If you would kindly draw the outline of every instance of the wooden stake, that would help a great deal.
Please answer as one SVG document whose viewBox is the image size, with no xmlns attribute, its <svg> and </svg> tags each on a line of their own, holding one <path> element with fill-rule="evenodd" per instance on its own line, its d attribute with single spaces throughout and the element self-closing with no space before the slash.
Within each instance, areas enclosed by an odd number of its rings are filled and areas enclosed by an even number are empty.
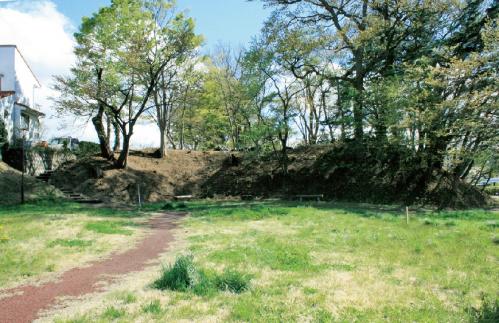
<svg viewBox="0 0 499 323">
<path fill-rule="evenodd" d="M 140 188 L 140 184 L 137 184 L 138 200 L 138 204 L 140 210 L 141 208 L 141 201 Z"/>
<path fill-rule="evenodd" d="M 406 223 L 409 224 L 409 208 L 410 207 L 406 206 Z"/>
</svg>

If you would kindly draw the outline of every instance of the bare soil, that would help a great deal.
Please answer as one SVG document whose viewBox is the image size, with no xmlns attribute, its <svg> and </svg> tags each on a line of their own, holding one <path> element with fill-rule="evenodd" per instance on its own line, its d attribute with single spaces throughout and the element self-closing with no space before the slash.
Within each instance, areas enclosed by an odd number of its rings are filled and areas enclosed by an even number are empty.
<svg viewBox="0 0 499 323">
<path fill-rule="evenodd" d="M 179 195 L 200 195 L 200 185 L 208 178 L 214 175 L 221 167 L 230 154 L 225 152 L 171 151 L 165 159 L 155 158 L 144 152 L 136 152 L 128 159 L 128 168 L 124 170 L 113 169 L 111 162 L 95 157 L 68 163 L 58 170 L 52 177 L 51 181 L 59 188 L 68 189 L 111 204 L 132 203 L 137 202 L 139 190 L 142 201 L 155 202 L 168 200 Z"/>
<path fill-rule="evenodd" d="M 27 286 L 1 291 L 5 295 L 12 295 L 0 299 L 0 323 L 17 323 L 30 322 L 37 318 L 40 312 L 47 309 L 56 304 L 59 297 L 78 297 L 92 292 L 99 291 L 99 285 L 113 280 L 118 275 L 123 275 L 135 271 L 139 271 L 152 264 L 151 260 L 157 259 L 160 254 L 166 250 L 173 239 L 172 229 L 176 226 L 177 220 L 184 216 L 184 213 L 168 213 L 152 219 L 148 222 L 152 232 L 132 249 L 120 254 L 114 254 L 108 259 L 98 262 L 91 263 L 88 267 L 73 269 L 64 273 L 58 281 L 49 283 L 39 286 Z"/>
</svg>

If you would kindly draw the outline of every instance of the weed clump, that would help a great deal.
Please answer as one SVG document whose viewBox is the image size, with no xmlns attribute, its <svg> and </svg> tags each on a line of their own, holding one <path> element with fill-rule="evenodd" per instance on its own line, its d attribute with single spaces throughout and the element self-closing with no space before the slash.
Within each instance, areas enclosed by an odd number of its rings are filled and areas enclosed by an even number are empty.
<svg viewBox="0 0 499 323">
<path fill-rule="evenodd" d="M 188 289 L 192 288 L 198 284 L 200 276 L 199 273 L 194 265 L 192 256 L 179 256 L 176 260 L 173 266 L 163 269 L 163 272 L 160 278 L 153 283 L 154 287 L 161 290 L 166 290 L 185 291 Z"/>
<path fill-rule="evenodd" d="M 499 322 L 499 299 L 491 300 L 493 299 L 487 299 L 482 295 L 482 306 L 479 308 L 472 308 L 468 310 L 470 317 L 470 321 L 473 322 L 486 323 Z"/>
<path fill-rule="evenodd" d="M 9 238 L 4 230 L 2 226 L 0 226 L 0 243 L 9 241 Z"/>
<path fill-rule="evenodd" d="M 211 273 L 201 269 L 198 269 L 194 263 L 192 256 L 183 255 L 178 257 L 173 265 L 164 268 L 160 278 L 153 283 L 153 287 L 162 290 L 171 290 L 184 292 L 191 291 L 195 294 L 204 296 L 213 294 L 217 291 L 229 291 L 235 293 L 242 293 L 248 289 L 250 280 L 249 276 L 245 275 L 233 270 L 227 270 L 221 275 Z"/>
<path fill-rule="evenodd" d="M 241 293 L 245 291 L 249 288 L 250 277 L 233 270 L 226 270 L 223 274 L 217 277 L 215 282 L 217 289 L 224 291 L 229 291 L 235 293 Z"/>
</svg>

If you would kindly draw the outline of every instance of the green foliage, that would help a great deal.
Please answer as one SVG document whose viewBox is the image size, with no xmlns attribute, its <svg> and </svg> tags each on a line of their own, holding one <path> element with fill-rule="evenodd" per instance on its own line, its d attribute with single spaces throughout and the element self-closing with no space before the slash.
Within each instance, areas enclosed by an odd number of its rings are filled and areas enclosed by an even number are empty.
<svg viewBox="0 0 499 323">
<path fill-rule="evenodd" d="M 3 116 L 0 116 L 0 150 L 1 150 L 4 144 L 7 143 L 7 137 L 8 135 L 4 120 L 3 121 Z"/>
<path fill-rule="evenodd" d="M 91 142 L 85 141 L 81 141 L 78 146 L 78 148 L 75 152 L 78 157 L 83 158 L 81 157 L 94 156 L 100 154 L 100 147 L 98 144 Z"/>
</svg>

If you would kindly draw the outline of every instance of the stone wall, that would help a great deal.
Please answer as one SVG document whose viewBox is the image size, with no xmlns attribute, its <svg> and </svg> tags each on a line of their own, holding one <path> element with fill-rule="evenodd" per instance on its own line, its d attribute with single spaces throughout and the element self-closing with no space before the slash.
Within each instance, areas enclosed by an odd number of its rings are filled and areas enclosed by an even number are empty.
<svg viewBox="0 0 499 323">
<path fill-rule="evenodd" d="M 75 155 L 68 151 L 63 151 L 41 148 L 35 148 L 25 150 L 25 168 L 26 174 L 33 176 L 37 176 L 49 170 L 55 170 L 64 163 L 77 159 Z M 22 171 L 22 150 L 19 148 L 12 148 L 3 152 L 3 161 L 10 165 L 12 167 Z"/>
</svg>

